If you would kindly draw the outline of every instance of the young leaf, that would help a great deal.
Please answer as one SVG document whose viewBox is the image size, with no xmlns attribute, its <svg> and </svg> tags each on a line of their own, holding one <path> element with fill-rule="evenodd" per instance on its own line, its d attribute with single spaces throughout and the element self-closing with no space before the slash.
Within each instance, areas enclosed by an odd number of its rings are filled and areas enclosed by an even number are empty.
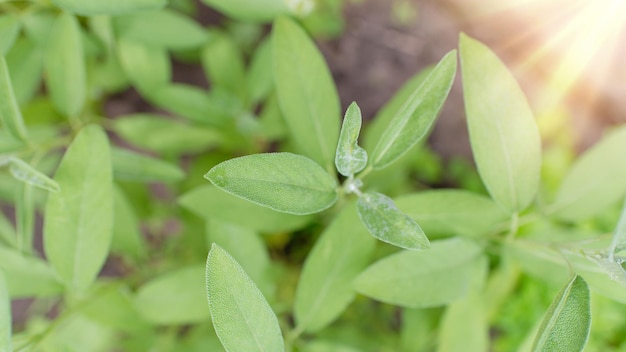
<svg viewBox="0 0 626 352">
<path fill-rule="evenodd" d="M 376 169 L 381 169 L 397 160 L 428 133 L 432 127 L 451 88 L 456 72 L 456 50 L 448 53 L 432 71 L 424 81 L 414 92 L 399 110 L 381 137 L 372 154 L 370 164 Z"/>
<path fill-rule="evenodd" d="M 219 164 L 210 170 L 204 177 L 209 180 L 216 186 L 227 192 L 255 203 L 277 211 L 298 215 L 303 215 L 321 212 L 334 204 L 337 198 L 337 181 L 329 175 L 315 162 L 303 156 L 289 153 L 265 153 L 245 156 L 229 160 Z"/>
<path fill-rule="evenodd" d="M 184 171 L 179 168 L 178 165 L 172 164 L 162 160 L 146 156 L 142 154 L 136 153 L 126 149 L 116 148 L 112 148 L 111 152 L 114 177 L 116 180 L 120 180 L 144 182 L 176 182 L 182 180 L 185 175 Z"/>
<path fill-rule="evenodd" d="M 268 70 L 268 67 L 272 67 L 272 49 L 271 38 L 267 38 L 259 44 L 252 57 L 246 77 L 246 85 L 248 89 L 248 94 L 252 103 L 257 103 L 263 100 L 269 96 L 273 87 L 273 75 L 272 70 Z"/>
<path fill-rule="evenodd" d="M 38 258 L 23 254 L 16 250 L 0 246 L 0 272 L 4 270 L 6 283 L 11 298 L 30 297 L 35 296 L 39 297 L 57 295 L 63 293 L 63 287 L 53 270 L 49 267 L 47 263 Z"/>
<path fill-rule="evenodd" d="M 600 213 L 612 204 L 614 204 L 626 194 L 626 182 L 622 181 L 626 178 L 626 163 L 624 163 L 624 152 L 626 148 L 626 126 L 620 126 L 609 133 L 599 142 L 579 158 L 565 177 L 557 194 L 554 202 L 549 209 L 554 212 L 556 216 L 562 219 L 571 221 L 584 220 Z"/>
<path fill-rule="evenodd" d="M 617 225 L 614 231 L 612 242 L 609 249 L 609 253 L 610 259 L 613 259 L 613 255 L 617 252 L 621 251 L 626 249 L 626 200 L 623 206 L 621 215 Z"/>
<path fill-rule="evenodd" d="M 114 17 L 113 20 L 115 30 L 118 36 L 132 41 L 150 46 L 175 50 L 186 50 L 196 48 L 203 45 L 208 39 L 208 33 L 198 24 L 190 18 L 172 10 L 164 9 L 155 11 L 143 11 L 130 15 Z"/>
<path fill-rule="evenodd" d="M 171 76 L 171 67 L 168 54 L 165 49 L 120 38 L 117 45 L 117 51 L 120 63 L 131 82 L 144 94 L 149 95 L 169 83 Z"/>
<path fill-rule="evenodd" d="M 277 16 L 288 13 L 288 8 L 285 1 L 281 0 L 201 0 L 207 5 L 214 8 L 230 17 L 240 20 L 246 21 L 263 22 L 271 21 Z"/>
<path fill-rule="evenodd" d="M 484 236 L 509 218 L 508 214 L 490 198 L 464 190 L 442 189 L 438 190 L 424 191 L 399 197 L 394 200 L 399 209 L 419 223 L 422 228 L 429 236 L 438 235 L 460 235 L 472 237 Z"/>
<path fill-rule="evenodd" d="M 11 312 L 10 299 L 8 289 L 4 277 L 3 272 L 4 271 L 0 270 L 0 351 L 5 352 L 9 352 L 13 350 L 11 340 L 12 333 Z"/>
<path fill-rule="evenodd" d="M 311 333 L 322 329 L 338 317 L 354 298 L 355 293 L 352 287 L 352 281 L 366 266 L 375 248 L 376 241 L 359 222 L 354 202 L 343 208 L 341 212 L 326 229 L 315 243 L 304 264 L 296 291 L 294 311 L 297 327 Z"/>
<path fill-rule="evenodd" d="M 489 351 L 489 326 L 485 311 L 484 297 L 477 292 L 471 292 L 468 296 L 449 305 L 443 315 L 439 332 L 439 340 L 438 352 Z"/>
<path fill-rule="evenodd" d="M 4 56 L 0 55 L 0 121 L 5 129 L 17 140 L 24 141 L 27 139 L 27 134 L 22 115 L 20 110 L 13 90 L 12 83 L 7 63 Z"/>
<path fill-rule="evenodd" d="M 358 213 L 361 220 L 373 236 L 383 241 L 402 248 L 420 250 L 430 248 L 430 242 L 418 224 L 412 219 L 398 209 L 390 198 L 380 193 L 366 193 L 359 197 L 357 205 Z"/>
<path fill-rule="evenodd" d="M 143 318 L 153 323 L 166 325 L 195 323 L 209 321 L 210 315 L 206 308 L 204 280 L 204 265 L 195 265 L 166 273 L 151 280 L 140 287 L 135 298 L 135 307 Z"/>
<path fill-rule="evenodd" d="M 354 101 L 347 109 L 342 125 L 335 157 L 335 164 L 338 171 L 343 175 L 347 177 L 352 176 L 363 169 L 367 163 L 367 152 L 357 144 L 362 122 L 361 112 L 357 104 Z"/>
<path fill-rule="evenodd" d="M 533 346 L 532 352 L 557 351 L 569 351 L 574 352 L 583 350 L 587 342 L 589 336 L 591 321 L 590 294 L 587 284 L 581 277 L 575 276 L 561 291 L 555 298 L 548 310 L 543 320 Z"/>
<path fill-rule="evenodd" d="M 109 0 L 105 1 L 97 0 L 52 0 L 53 3 L 64 10 L 76 13 L 77 14 L 86 16 L 101 15 L 117 15 L 163 8 L 167 2 L 166 0 Z"/>
<path fill-rule="evenodd" d="M 328 170 L 335 170 L 333 165 L 339 132 L 340 104 L 336 89 L 331 75 L 323 57 L 310 38 L 302 28 L 291 20 L 284 18 L 279 18 L 274 24 L 272 37 L 273 53 L 273 67 L 275 84 L 280 106 L 290 131 L 292 139 L 303 154 L 311 158 Z"/>
<path fill-rule="evenodd" d="M 512 212 L 518 212 L 526 208 L 534 198 L 538 188 L 541 162 L 541 149 L 539 133 L 531 110 L 521 89 L 512 75 L 498 57 L 483 44 L 463 34 L 460 38 L 460 51 L 465 105 L 471 145 L 479 173 L 491 196 L 500 204 Z"/>
<path fill-rule="evenodd" d="M 85 61 L 80 27 L 75 17 L 64 12 L 56 20 L 48 39 L 45 63 L 47 85 L 51 98 L 59 112 L 65 116 L 73 118 L 78 117 L 83 108 L 87 97 Z"/>
<path fill-rule="evenodd" d="M 146 244 L 140 229 L 139 221 L 131 204 L 124 193 L 118 187 L 114 187 L 114 216 L 113 231 L 111 243 L 111 252 L 122 253 L 129 256 L 134 259 L 140 259 L 146 256 Z"/>
<path fill-rule="evenodd" d="M 7 65 L 11 74 L 13 88 L 15 97 L 19 105 L 26 103 L 34 96 L 39 88 L 42 77 L 43 63 L 43 58 L 42 49 L 33 41 L 26 37 L 23 37 L 18 39 L 13 47 L 6 57 Z"/>
<path fill-rule="evenodd" d="M 242 199 L 225 192 L 211 185 L 206 185 L 194 189 L 182 195 L 178 201 L 181 206 L 201 217 L 210 220 L 214 219 L 226 222 L 235 223 L 250 229 L 266 233 L 290 232 L 301 228 L 311 221 L 312 216 L 300 216 L 278 212 Z M 243 218 L 241 214 L 247 214 Z"/>
<path fill-rule="evenodd" d="M 11 159 L 10 172 L 15 179 L 42 189 L 52 192 L 58 192 L 60 188 L 57 182 L 53 180 L 30 165 L 18 158 L 14 157 Z"/>
<path fill-rule="evenodd" d="M 52 266 L 71 289 L 80 292 L 89 287 L 99 272 L 108 254 L 112 234 L 113 212 L 113 195 L 111 162 L 109 142 L 107 136 L 99 126 L 89 125 L 81 130 L 67 150 L 54 176 L 61 189 L 60 191 L 49 195 L 45 210 L 44 237 L 44 246 L 46 254 Z"/>
<path fill-rule="evenodd" d="M 202 51 L 202 64 L 206 75 L 213 88 L 218 88 L 223 89 L 239 97 L 244 101 L 246 96 L 245 81 L 245 66 L 243 54 L 235 41 L 226 35 L 217 35 Z M 264 69 L 270 72 L 271 65 L 267 65 Z"/>
<path fill-rule="evenodd" d="M 14 43 L 18 35 L 21 26 L 20 22 L 18 18 L 9 14 L 4 15 L 0 15 L 0 56 L 5 56 Z"/>
<path fill-rule="evenodd" d="M 238 263 L 225 251 L 217 245 L 213 244 L 207 258 L 206 271 L 207 298 L 215 330 L 223 346 L 228 352 L 245 351 L 284 351 L 284 344 L 281 331 L 276 317 L 271 308 L 259 290 L 246 274 Z"/>
<path fill-rule="evenodd" d="M 454 301 L 466 295 L 471 283 L 474 270 L 471 264 L 480 256 L 482 249 L 472 241 L 456 238 L 433 242 L 429 251 L 402 251 L 384 258 L 371 265 L 356 278 L 353 285 L 356 291 L 369 297 L 388 303 L 413 308 L 421 308 L 441 306 Z"/>
</svg>

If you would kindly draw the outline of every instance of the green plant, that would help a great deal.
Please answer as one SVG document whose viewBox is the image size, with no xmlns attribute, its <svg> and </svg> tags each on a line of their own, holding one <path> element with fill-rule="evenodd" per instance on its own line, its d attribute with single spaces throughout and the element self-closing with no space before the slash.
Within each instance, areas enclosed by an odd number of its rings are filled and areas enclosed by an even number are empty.
<svg viewBox="0 0 626 352">
<path fill-rule="evenodd" d="M 59 0 L 0 2 L 5 15 L 0 16 L 0 133 L 0 198 L 15 209 L 15 225 L 0 213 L 0 351 L 117 350 L 208 351 L 483 351 L 492 350 L 567 351 L 606 351 L 623 349 L 625 287 L 626 205 L 620 214 L 619 203 L 626 193 L 626 126 L 618 126 L 570 166 L 542 163 L 541 135 L 523 93 L 502 62 L 482 43 L 461 34 L 459 55 L 470 138 L 479 175 L 463 163 L 447 166 L 423 145 L 452 86 L 457 70 L 457 52 L 447 53 L 438 64 L 411 78 L 369 124 L 364 124 L 357 103 L 349 105 L 341 124 L 339 99 L 327 65 L 303 26 L 285 15 L 295 15 L 312 32 L 329 35 L 340 1 L 328 0 L 312 13 L 307 1 L 204 1 L 233 18 L 254 22 L 273 22 L 271 37 L 263 38 L 259 26 L 232 22 L 228 28 L 202 27 L 192 20 L 194 2 L 186 1 L 137 0 L 131 1 Z M 163 114 L 153 110 L 112 118 L 104 117 L 103 107 L 112 95 L 132 87 Z M 211 90 L 172 81 L 171 60 L 201 63 Z M 34 296 L 26 319 L 12 327 L 9 300 Z M 473 189 L 427 189 L 449 170 L 456 183 Z M 556 143 L 544 153 L 544 158 L 566 159 L 571 150 Z M 37 213 L 43 215 L 43 238 L 38 237 Z M 38 89 L 43 76 L 47 95 Z"/>
</svg>

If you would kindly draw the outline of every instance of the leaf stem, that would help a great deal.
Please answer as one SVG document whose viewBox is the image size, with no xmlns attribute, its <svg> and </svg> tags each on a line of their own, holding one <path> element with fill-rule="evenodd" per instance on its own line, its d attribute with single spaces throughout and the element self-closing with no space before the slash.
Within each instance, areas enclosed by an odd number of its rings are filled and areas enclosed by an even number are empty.
<svg viewBox="0 0 626 352">
<path fill-rule="evenodd" d="M 365 177 L 370 173 L 373 171 L 373 167 L 370 163 L 367 167 L 356 176 L 356 179 L 362 180 Z"/>
</svg>

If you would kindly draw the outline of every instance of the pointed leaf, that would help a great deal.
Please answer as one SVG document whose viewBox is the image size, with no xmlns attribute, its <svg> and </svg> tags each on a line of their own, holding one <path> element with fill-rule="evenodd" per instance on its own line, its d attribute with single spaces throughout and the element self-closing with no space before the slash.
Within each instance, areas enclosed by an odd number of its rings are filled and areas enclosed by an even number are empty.
<svg viewBox="0 0 626 352">
<path fill-rule="evenodd" d="M 372 154 L 370 162 L 375 169 L 381 169 L 394 162 L 424 137 L 431 129 L 450 91 L 456 72 L 456 50 L 447 54 L 418 87 L 396 114 L 381 137 Z"/>
<path fill-rule="evenodd" d="M 0 351 L 5 352 L 9 352 L 13 350 L 11 340 L 12 332 L 12 322 L 10 300 L 8 291 L 7 287 L 2 270 L 0 270 Z"/>
<path fill-rule="evenodd" d="M 317 213 L 330 207 L 337 199 L 336 180 L 329 175 L 315 162 L 303 156 L 289 153 L 268 153 L 244 156 L 218 164 L 204 176 L 216 186 L 232 194 L 277 211 L 298 215 Z"/>
<path fill-rule="evenodd" d="M 47 86 L 51 98 L 59 112 L 68 117 L 76 117 L 81 113 L 87 97 L 85 61 L 80 27 L 75 17 L 64 12 L 56 20 L 48 39 L 45 63 Z"/>
<path fill-rule="evenodd" d="M 40 87 L 40 83 L 42 78 L 43 62 L 43 50 L 33 41 L 26 37 L 23 37 L 18 39 L 13 47 L 6 57 L 7 64 L 11 75 L 13 88 L 15 97 L 20 105 L 25 103 L 32 98 Z"/>
<path fill-rule="evenodd" d="M 210 320 L 210 316 L 205 304 L 204 269 L 204 265 L 196 265 L 175 270 L 159 276 L 149 281 L 140 287 L 136 295 L 134 303 L 136 308 L 143 318 L 153 323 L 167 325 L 197 323 Z"/>
<path fill-rule="evenodd" d="M 429 236 L 438 235 L 460 235 L 472 237 L 485 236 L 509 219 L 509 215 L 490 198 L 464 190 L 440 189 L 420 192 L 399 197 L 394 200 L 399 209 L 419 223 L 422 228 Z"/>
<path fill-rule="evenodd" d="M 53 180 L 30 165 L 18 158 L 13 157 L 11 160 L 10 171 L 13 177 L 27 184 L 52 192 L 58 192 L 60 188 L 57 182 Z"/>
<path fill-rule="evenodd" d="M 281 331 L 276 317 L 271 308 L 259 290 L 246 274 L 238 263 L 225 251 L 217 245 L 213 243 L 207 259 L 206 270 L 207 298 L 215 330 L 223 346 L 228 352 L 247 351 L 284 351 L 284 344 Z"/>
<path fill-rule="evenodd" d="M 236 41 L 225 35 L 217 35 L 202 51 L 202 64 L 206 75 L 213 88 L 220 88 L 238 96 L 244 101 L 246 93 L 245 86 L 245 64 L 243 54 Z M 264 70 L 271 73 L 271 66 L 267 65 Z"/>
<path fill-rule="evenodd" d="M 354 101 L 347 109 L 342 125 L 335 157 L 335 164 L 338 172 L 347 177 L 351 176 L 360 171 L 366 166 L 368 157 L 366 151 L 357 144 L 362 122 L 361 112 L 357 104 Z"/>
<path fill-rule="evenodd" d="M 296 292 L 295 301 L 295 317 L 298 328 L 311 332 L 316 332 L 329 324 L 341 314 L 354 298 L 355 293 L 352 287 L 352 281 L 366 266 L 375 248 L 376 241 L 359 222 L 354 202 L 345 207 L 321 235 L 308 255 L 303 267 Z"/>
<path fill-rule="evenodd" d="M 23 254 L 16 250 L 0 246 L 0 271 L 4 271 L 6 283 L 9 293 L 12 298 L 28 297 L 34 296 L 39 297 L 57 295 L 63 293 L 63 286 L 50 266 L 45 262 L 38 258 Z"/>
<path fill-rule="evenodd" d="M 27 137 L 27 133 L 23 118 L 16 99 L 13 89 L 12 82 L 6 60 L 5 60 L 4 56 L 0 55 L 0 121 L 2 125 L 16 140 L 25 141 Z"/>
<path fill-rule="evenodd" d="M 202 0 L 203 3 L 216 9 L 229 17 L 245 21 L 265 22 L 270 21 L 279 15 L 288 13 L 288 8 L 285 1 L 281 0 Z"/>
<path fill-rule="evenodd" d="M 624 151 L 626 151 L 626 126 L 620 126 L 609 133 L 599 142 L 580 157 L 565 177 L 557 194 L 554 203 L 549 209 L 553 211 L 558 218 L 571 221 L 584 220 L 600 213 L 612 204 L 616 203 L 626 195 L 626 164 L 624 160 Z"/>
<path fill-rule="evenodd" d="M 541 162 L 541 149 L 539 133 L 532 112 L 522 91 L 512 75 L 498 57 L 483 44 L 462 34 L 460 41 L 460 51 L 465 105 L 471 145 L 479 173 L 487 189 L 494 200 L 512 212 L 517 212 L 526 208 L 534 198 L 538 188 Z"/>
<path fill-rule="evenodd" d="M 389 197 L 379 193 L 364 193 L 359 199 L 357 204 L 359 217 L 373 236 L 383 241 L 402 248 L 420 250 L 429 248 L 430 242 L 418 224 L 412 219 L 400 211 Z"/>
<path fill-rule="evenodd" d="M 113 19 L 114 27 L 118 36 L 136 42 L 156 47 L 174 50 L 192 49 L 203 45 L 208 39 L 208 33 L 200 25 L 190 18 L 172 10 L 163 9 L 155 11 L 143 11 L 130 15 L 115 17 Z"/>
<path fill-rule="evenodd" d="M 87 16 L 100 15 L 117 15 L 135 12 L 145 11 L 153 9 L 158 9 L 164 7 L 168 1 L 164 0 L 109 0 L 105 1 L 97 0 L 52 0 L 53 3 L 64 10 Z"/>
<path fill-rule="evenodd" d="M 81 130 L 67 150 L 55 174 L 54 178 L 62 189 L 49 195 L 45 211 L 44 236 L 44 246 L 47 257 L 60 276 L 72 290 L 82 291 L 89 287 L 99 272 L 108 254 L 112 234 L 113 212 L 113 197 L 110 149 L 107 136 L 99 126 L 89 125 Z"/>
<path fill-rule="evenodd" d="M 433 242 L 429 251 L 402 251 L 384 258 L 371 265 L 356 278 L 353 285 L 356 291 L 367 296 L 388 303 L 413 308 L 421 308 L 441 306 L 454 301 L 466 295 L 470 286 L 474 269 L 471 264 L 480 257 L 482 249 L 472 241 L 456 238 Z"/>
<path fill-rule="evenodd" d="M 18 18 L 9 14 L 4 15 L 0 15 L 0 56 L 4 56 L 9 50 L 13 45 L 19 33 L 21 25 Z"/>
<path fill-rule="evenodd" d="M 333 165 L 339 132 L 340 105 L 338 95 L 331 75 L 322 55 L 305 31 L 290 19 L 280 18 L 275 22 L 272 35 L 274 80 L 281 109 L 290 131 L 292 139 L 302 153 L 316 161 L 327 170 L 335 169 Z"/>
<path fill-rule="evenodd" d="M 278 212 L 256 204 L 222 191 L 218 188 L 211 185 L 206 185 L 194 189 L 184 194 L 179 198 L 179 202 L 184 208 L 205 219 L 215 219 L 227 222 L 235 223 L 245 227 L 265 233 L 290 232 L 295 230 L 301 228 L 311 221 L 312 216 L 300 216 Z M 241 214 L 247 214 L 243 218 Z"/>
<path fill-rule="evenodd" d="M 124 149 L 118 148 L 112 148 L 111 152 L 114 177 L 116 180 L 120 180 L 144 182 L 174 182 L 182 180 L 186 175 L 177 165 L 169 163 L 165 161 L 147 156 Z"/>
<path fill-rule="evenodd" d="M 591 321 L 590 294 L 587 284 L 581 277 L 575 276 L 561 291 L 555 298 L 548 310 L 543 320 L 531 351 L 536 352 L 559 351 L 569 351 L 574 352 L 583 350 L 587 342 L 589 336 Z"/>
</svg>

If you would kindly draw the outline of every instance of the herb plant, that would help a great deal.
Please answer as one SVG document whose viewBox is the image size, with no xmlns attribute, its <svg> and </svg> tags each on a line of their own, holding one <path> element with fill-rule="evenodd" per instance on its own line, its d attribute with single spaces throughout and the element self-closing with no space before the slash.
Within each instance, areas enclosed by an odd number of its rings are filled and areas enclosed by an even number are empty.
<svg viewBox="0 0 626 352">
<path fill-rule="evenodd" d="M 336 23 L 340 1 L 293 1 L 207 0 L 203 2 L 233 19 L 229 27 L 202 27 L 193 20 L 194 1 L 133 0 L 129 1 L 55 0 L 51 1 L 0 1 L 0 48 L 0 198 L 14 218 L 0 214 L 0 351 L 456 351 L 617 351 L 624 348 L 626 276 L 623 266 L 626 244 L 626 182 L 626 127 L 618 126 L 571 164 L 559 169 L 544 159 L 570 149 L 557 143 L 542 151 L 542 135 L 523 93 L 511 73 L 490 49 L 461 33 L 459 47 L 410 80 L 369 123 L 364 123 L 358 103 L 349 104 L 342 119 L 340 102 L 329 68 L 308 33 L 329 34 Z M 470 139 L 477 172 L 461 164 L 460 188 L 429 188 L 447 167 L 424 145 L 455 80 L 458 55 Z M 132 87 L 150 108 L 120 116 L 106 116 L 106 102 Z M 211 89 L 172 81 L 172 61 L 201 64 Z M 30 298 L 26 317 L 10 305 Z M 272 23 L 271 34 L 265 38 L 257 23 Z"/>
</svg>

